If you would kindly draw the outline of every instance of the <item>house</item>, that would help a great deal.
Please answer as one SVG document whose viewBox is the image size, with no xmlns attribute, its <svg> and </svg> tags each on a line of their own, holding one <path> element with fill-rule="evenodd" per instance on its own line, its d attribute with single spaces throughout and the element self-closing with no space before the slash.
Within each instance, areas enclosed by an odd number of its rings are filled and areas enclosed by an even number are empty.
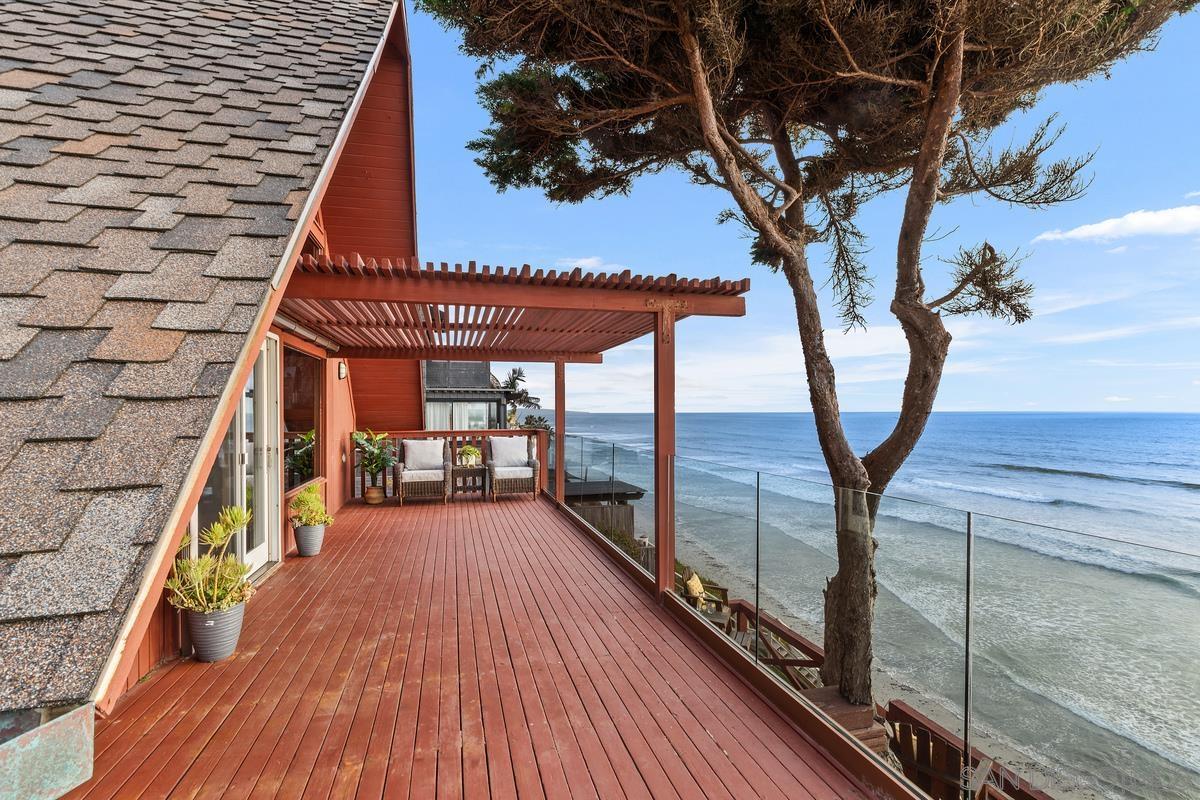
<svg viewBox="0 0 1200 800">
<path fill-rule="evenodd" d="M 425 428 L 431 430 L 476 429 L 503 429 L 508 427 L 508 408 L 509 393 L 501 387 L 491 370 L 490 362 L 425 361 L 423 366 L 425 393 Z"/>
<path fill-rule="evenodd" d="M 184 795 L 336 789 L 338 794 L 432 796 L 431 786 L 549 793 L 588 776 L 599 794 L 716 793 L 915 797 L 914 789 L 811 705 L 780 692 L 736 654 L 715 658 L 706 625 L 673 595 L 674 342 L 677 322 L 694 315 L 741 315 L 748 282 L 417 262 L 409 53 L 403 6 L 389 0 L 217 2 L 213 0 L 53 0 L 0 7 L 0 408 L 0 797 Z M 649 334 L 656 350 L 655 573 L 627 569 L 566 507 L 562 473 L 540 495 L 507 502 L 365 506 L 355 500 L 353 431 L 362 427 L 413 436 L 427 427 L 430 364 L 545 360 L 556 364 L 556 457 L 563 464 L 565 363 L 599 363 L 605 350 Z M 216 665 L 190 661 L 179 619 L 162 592 L 177 551 L 197 551 L 196 535 L 228 504 L 248 505 L 254 521 L 235 547 L 259 584 L 236 657 Z M 337 516 L 328 551 L 316 559 L 296 559 L 285 510 L 293 493 L 314 484 Z M 649 653 L 654 662 L 623 673 L 597 671 L 596 665 Z M 626 623 L 593 613 L 593 601 L 612 605 Z M 546 434 L 532 436 L 543 468 L 550 455 Z"/>
</svg>

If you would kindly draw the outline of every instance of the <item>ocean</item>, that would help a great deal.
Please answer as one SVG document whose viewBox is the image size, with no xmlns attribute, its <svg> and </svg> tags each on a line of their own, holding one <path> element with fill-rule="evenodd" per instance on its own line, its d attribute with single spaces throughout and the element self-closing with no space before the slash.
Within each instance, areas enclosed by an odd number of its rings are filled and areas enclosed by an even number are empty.
<svg viewBox="0 0 1200 800">
<path fill-rule="evenodd" d="M 961 735 L 963 714 L 967 510 L 975 536 L 972 606 L 972 741 L 1056 796 L 1188 800 L 1200 799 L 1200 415 L 1124 414 L 938 413 L 882 503 L 876 525 L 879 594 L 875 631 L 877 700 L 904 699 Z M 676 477 L 678 559 L 728 586 L 731 596 L 759 597 L 760 606 L 819 642 L 822 620 L 822 587 L 835 568 L 832 497 L 810 414 L 678 414 Z M 647 414 L 597 414 L 569 412 L 567 434 L 590 438 L 568 443 L 567 470 L 596 479 L 611 475 L 649 490 L 636 509 L 638 532 L 652 536 L 652 417 Z M 846 414 L 847 434 L 860 452 L 884 437 L 896 418 L 888 413 Z"/>
</svg>

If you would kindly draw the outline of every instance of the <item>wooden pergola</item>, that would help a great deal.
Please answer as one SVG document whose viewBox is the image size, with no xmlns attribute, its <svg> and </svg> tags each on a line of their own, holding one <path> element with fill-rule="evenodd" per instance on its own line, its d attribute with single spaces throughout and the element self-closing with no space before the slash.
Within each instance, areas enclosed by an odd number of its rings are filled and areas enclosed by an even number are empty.
<svg viewBox="0 0 1200 800">
<path fill-rule="evenodd" d="M 352 257 L 302 257 L 294 268 L 279 312 L 337 346 L 337 356 L 405 359 L 535 361 L 555 364 L 555 462 L 564 464 L 565 398 L 565 363 L 601 363 L 604 351 L 654 333 L 654 407 L 656 579 L 660 592 L 674 589 L 674 503 L 671 459 L 675 452 L 675 324 L 688 316 L 744 316 L 749 280 L 696 279 L 634 275 L 630 271 L 603 273 L 481 266 L 367 259 Z M 555 499 L 564 502 L 564 469 L 555 470 Z"/>
</svg>

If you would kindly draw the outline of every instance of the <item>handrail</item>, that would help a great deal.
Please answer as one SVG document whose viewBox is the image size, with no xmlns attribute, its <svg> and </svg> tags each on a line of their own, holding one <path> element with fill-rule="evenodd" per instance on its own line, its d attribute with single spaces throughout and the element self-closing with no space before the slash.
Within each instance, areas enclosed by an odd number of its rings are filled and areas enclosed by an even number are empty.
<svg viewBox="0 0 1200 800">
<path fill-rule="evenodd" d="M 919 743 L 937 741 L 948 750 L 949 761 L 958 763 L 958 767 L 935 764 L 937 759 L 913 750 L 912 746 L 906 747 L 899 735 L 892 739 L 892 750 L 904 768 L 906 775 L 915 779 L 919 776 L 939 784 L 928 789 L 936 797 L 957 798 L 964 746 L 963 740 L 951 731 L 930 719 L 902 700 L 891 699 L 885 710 L 885 717 L 894 728 L 904 725 L 912 730 Z M 971 747 L 971 765 L 973 769 L 988 769 L 986 784 L 992 793 L 988 797 L 1015 800 L 1055 800 L 1050 795 L 1038 789 L 1010 768 L 990 758 L 976 747 Z M 938 790 L 944 784 L 944 792 Z"/>
<path fill-rule="evenodd" d="M 790 646 L 804 653 L 814 663 L 793 665 L 819 667 L 824 663 L 825 654 L 823 648 L 803 636 L 772 615 L 760 609 L 757 613 L 758 626 L 769 631 Z M 756 619 L 756 610 L 754 605 L 747 600 L 736 598 L 728 601 L 731 610 L 751 621 Z"/>
</svg>

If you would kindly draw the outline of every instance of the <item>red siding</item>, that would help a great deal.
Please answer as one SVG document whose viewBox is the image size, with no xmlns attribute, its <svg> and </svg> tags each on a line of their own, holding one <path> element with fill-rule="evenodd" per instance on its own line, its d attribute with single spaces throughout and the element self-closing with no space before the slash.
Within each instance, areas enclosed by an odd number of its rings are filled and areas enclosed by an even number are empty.
<svg viewBox="0 0 1200 800">
<path fill-rule="evenodd" d="M 393 44 L 389 44 L 369 87 L 322 203 L 321 210 L 330 252 L 336 254 L 360 253 L 365 256 L 388 258 L 416 256 L 415 215 L 412 190 L 413 185 L 408 66 L 402 52 Z"/>
<path fill-rule="evenodd" d="M 420 362 L 415 360 L 383 359 L 349 359 L 349 367 L 353 388 L 354 411 L 359 429 L 388 430 L 418 430 L 423 428 L 423 417 Z"/>
<path fill-rule="evenodd" d="M 325 413 L 323 428 L 325 443 L 323 448 L 324 468 L 323 473 L 327 480 L 325 487 L 325 502 L 331 513 L 341 508 L 348 495 L 346 481 L 347 470 L 344 459 L 350 459 L 349 436 L 356 428 L 355 394 L 358 387 L 352 383 L 352 374 L 343 380 L 338 378 L 338 365 L 342 359 L 329 359 L 326 364 Z"/>
<path fill-rule="evenodd" d="M 175 658 L 179 655 L 180 643 L 179 613 L 165 601 L 165 592 L 160 598 L 153 611 L 147 631 L 138 645 L 135 663 L 126 680 L 122 692 L 132 688 L 138 681 L 155 667 L 164 661 Z"/>
</svg>

